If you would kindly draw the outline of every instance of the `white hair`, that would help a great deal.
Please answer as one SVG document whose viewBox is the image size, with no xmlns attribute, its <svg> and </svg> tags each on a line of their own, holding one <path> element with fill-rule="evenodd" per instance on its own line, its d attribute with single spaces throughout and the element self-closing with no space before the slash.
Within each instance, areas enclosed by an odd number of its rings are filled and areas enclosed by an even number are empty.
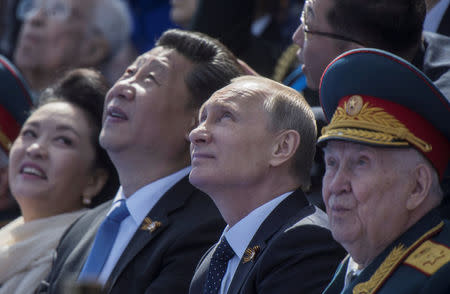
<svg viewBox="0 0 450 294">
<path fill-rule="evenodd" d="M 111 50 L 111 56 L 114 56 L 127 42 L 130 38 L 132 27 L 131 13 L 127 4 L 122 0 L 96 0 L 97 4 L 95 5 L 92 17 L 92 23 L 103 35 L 109 43 Z"/>
</svg>

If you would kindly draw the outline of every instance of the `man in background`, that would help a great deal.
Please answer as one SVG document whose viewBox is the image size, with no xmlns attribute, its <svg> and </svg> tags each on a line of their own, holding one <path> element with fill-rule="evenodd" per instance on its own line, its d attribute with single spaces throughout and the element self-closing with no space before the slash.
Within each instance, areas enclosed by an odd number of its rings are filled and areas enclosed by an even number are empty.
<svg viewBox="0 0 450 294">
<path fill-rule="evenodd" d="M 350 254 L 340 266 L 324 294 L 377 293 L 450 293 L 450 225 L 447 220 L 443 220 L 436 209 L 444 197 L 440 182 L 449 164 L 450 152 L 450 103 L 425 75 L 407 61 L 385 51 L 374 49 L 358 49 L 340 55 L 327 68 L 323 76 L 320 89 L 322 105 L 329 124 L 323 130 L 318 142 L 323 147 L 326 170 L 323 180 L 323 196 L 333 236 Z"/>
</svg>

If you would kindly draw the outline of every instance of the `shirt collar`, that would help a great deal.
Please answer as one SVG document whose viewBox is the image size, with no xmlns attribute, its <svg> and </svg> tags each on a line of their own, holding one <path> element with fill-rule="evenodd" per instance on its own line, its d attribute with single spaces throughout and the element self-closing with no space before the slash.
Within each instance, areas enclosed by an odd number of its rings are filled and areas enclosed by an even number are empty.
<svg viewBox="0 0 450 294">
<path fill-rule="evenodd" d="M 191 167 L 189 166 L 174 173 L 159 179 L 140 188 L 128 198 L 126 199 L 121 185 L 114 199 L 112 207 L 114 207 L 115 203 L 121 199 L 125 199 L 127 207 L 132 217 L 136 224 L 142 223 L 147 214 L 169 189 L 173 186 L 190 172 Z"/>
<path fill-rule="evenodd" d="M 262 223 L 275 208 L 281 202 L 294 191 L 290 191 L 281 195 L 262 205 L 251 212 L 232 227 L 231 228 L 227 225 L 223 233 L 233 250 L 241 260 L 250 242 Z"/>
</svg>

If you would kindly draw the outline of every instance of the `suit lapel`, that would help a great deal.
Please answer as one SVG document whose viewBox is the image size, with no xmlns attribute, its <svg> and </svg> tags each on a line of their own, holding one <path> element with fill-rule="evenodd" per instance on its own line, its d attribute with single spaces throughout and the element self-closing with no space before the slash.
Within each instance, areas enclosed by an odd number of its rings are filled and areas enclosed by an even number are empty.
<svg viewBox="0 0 450 294">
<path fill-rule="evenodd" d="M 441 20 L 438 28 L 437 33 L 442 34 L 448 36 L 450 35 L 450 5 L 446 10 Z"/>
<path fill-rule="evenodd" d="M 188 182 L 188 178 L 187 176 L 178 182 L 168 191 L 162 197 L 151 210 L 147 215 L 147 219 L 151 220 L 152 224 L 145 221 L 141 224 L 122 254 L 112 272 L 105 286 L 105 293 L 109 293 L 112 287 L 115 283 L 117 279 L 127 266 L 143 248 L 170 226 L 171 222 L 170 214 L 175 210 L 183 206 L 195 188 Z"/>
<path fill-rule="evenodd" d="M 305 207 L 308 207 L 309 203 L 301 190 L 298 189 L 282 201 L 269 215 L 260 226 L 250 242 L 247 251 L 244 255 L 234 275 L 227 294 L 231 294 L 238 293 L 247 278 L 247 276 L 256 263 L 258 258 L 263 252 L 273 235 L 280 231 L 282 227 L 289 223 L 292 218 L 298 219 L 299 211 L 303 213 Z"/>
<path fill-rule="evenodd" d="M 82 231 L 72 235 L 77 237 L 82 236 L 74 250 L 72 251 L 74 254 L 72 258 L 77 260 L 78 268 L 74 272 L 75 276 L 76 274 L 75 280 L 77 279 L 90 253 L 97 233 L 100 226 L 106 217 L 107 214 L 111 207 L 113 201 L 110 200 L 97 209 L 91 211 L 93 216 L 91 221 L 91 218 L 88 221 L 90 225 L 88 231 Z M 81 256 L 77 255 L 81 251 Z M 80 226 L 84 229 L 86 226 Z M 74 239 L 73 242 L 77 242 Z"/>
<path fill-rule="evenodd" d="M 217 243 L 209 249 L 208 250 L 202 258 L 199 263 L 198 267 L 195 271 L 190 287 L 189 293 L 202 293 L 203 291 L 203 287 L 206 281 L 212 257 L 218 245 L 218 243 Z"/>
</svg>

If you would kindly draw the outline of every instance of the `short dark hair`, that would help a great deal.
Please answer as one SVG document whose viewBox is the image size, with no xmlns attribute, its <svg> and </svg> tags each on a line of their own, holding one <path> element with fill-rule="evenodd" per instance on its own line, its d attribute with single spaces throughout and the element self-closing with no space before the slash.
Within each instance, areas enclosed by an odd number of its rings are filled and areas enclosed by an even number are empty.
<svg viewBox="0 0 450 294">
<path fill-rule="evenodd" d="M 39 98 L 38 104 L 37 108 L 52 102 L 66 102 L 76 106 L 84 112 L 91 128 L 92 128 L 91 141 L 95 151 L 94 167 L 98 168 L 102 168 L 108 171 L 108 180 L 100 192 L 92 199 L 91 208 L 113 197 L 119 185 L 118 175 L 114 166 L 105 150 L 100 146 L 98 138 L 102 125 L 102 120 L 104 100 L 106 94 L 109 88 L 109 84 L 101 73 L 92 69 L 76 69 L 69 71 L 65 74 L 55 84 L 44 91 Z"/>
<path fill-rule="evenodd" d="M 385 50 L 391 52 L 400 56 L 409 49 L 414 47 L 420 44 L 424 19 L 426 14 L 425 0 L 333 0 L 334 6 L 327 12 L 327 19 L 330 25 L 334 28 L 336 33 L 353 38 L 366 46 Z"/>
<path fill-rule="evenodd" d="M 194 64 L 192 70 L 186 75 L 185 80 L 188 89 L 193 99 L 192 107 L 198 108 L 217 90 L 229 84 L 232 78 L 242 75 L 243 71 L 237 61 L 237 58 L 221 43 L 217 40 L 202 33 L 176 29 L 172 29 L 165 32 L 157 41 L 156 46 L 160 46 L 174 49 Z"/>
</svg>

